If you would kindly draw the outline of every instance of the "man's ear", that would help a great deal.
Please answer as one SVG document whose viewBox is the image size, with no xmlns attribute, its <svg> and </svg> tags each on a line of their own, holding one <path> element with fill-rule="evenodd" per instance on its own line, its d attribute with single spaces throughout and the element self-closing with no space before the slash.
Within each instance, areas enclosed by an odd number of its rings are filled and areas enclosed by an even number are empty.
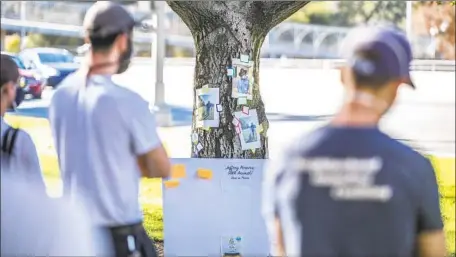
<svg viewBox="0 0 456 257">
<path fill-rule="evenodd" d="M 340 72 L 340 80 L 343 86 L 345 84 L 346 80 L 346 67 L 338 67 L 338 68 Z"/>
<path fill-rule="evenodd" d="M 119 50 L 124 51 L 128 48 L 128 34 L 126 33 L 121 33 L 116 39 L 116 43 L 118 46 Z"/>
<path fill-rule="evenodd" d="M 16 90 L 14 88 L 14 83 L 10 81 L 11 82 L 8 82 L 3 85 L 2 85 L 1 89 L 1 93 L 2 97 L 3 95 L 7 95 L 11 92 L 8 91 Z"/>
</svg>

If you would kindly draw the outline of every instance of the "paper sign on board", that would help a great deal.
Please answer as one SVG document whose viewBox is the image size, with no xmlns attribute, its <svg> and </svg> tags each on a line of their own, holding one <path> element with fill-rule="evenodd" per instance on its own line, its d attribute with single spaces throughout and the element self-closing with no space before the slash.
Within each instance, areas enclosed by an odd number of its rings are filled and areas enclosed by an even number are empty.
<svg viewBox="0 0 456 257">
<path fill-rule="evenodd" d="M 176 164 L 172 166 L 171 178 L 172 177 L 174 179 L 185 178 L 186 176 L 186 170 L 185 165 L 181 164 Z"/>
</svg>

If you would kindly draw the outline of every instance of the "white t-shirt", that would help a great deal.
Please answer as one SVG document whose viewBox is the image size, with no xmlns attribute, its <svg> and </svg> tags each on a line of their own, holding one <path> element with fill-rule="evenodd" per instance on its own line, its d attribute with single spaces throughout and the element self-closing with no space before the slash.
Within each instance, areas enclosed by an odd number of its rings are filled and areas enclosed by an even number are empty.
<svg viewBox="0 0 456 257">
<path fill-rule="evenodd" d="M 81 206 L 63 199 L 52 199 L 40 193 L 35 184 L 26 182 L 15 176 L 4 174 L 1 181 L 1 256 L 98 256 L 102 253 L 108 253 L 111 247 L 108 235 L 106 231 L 96 228 L 91 224 L 87 214 Z"/>
<path fill-rule="evenodd" d="M 11 156 L 0 150 L 1 170 L 1 174 L 10 174 L 19 177 L 25 181 L 32 182 L 44 192 L 46 189 L 40 166 L 36 148 L 29 134 L 22 130 L 18 130 Z M 6 132 L 10 127 L 1 116 L 0 139 L 0 148 L 3 143 L 3 138 Z"/>
<path fill-rule="evenodd" d="M 89 209 L 93 211 L 93 217 L 97 224 L 107 226 L 123 225 L 142 221 L 142 214 L 139 203 L 139 184 L 141 176 L 136 157 L 159 147 L 161 143 L 157 134 L 155 118 L 148 107 L 148 103 L 137 94 L 132 91 L 117 85 L 112 81 L 111 76 L 103 75 L 94 75 L 86 80 L 84 72 L 79 71 L 70 75 L 61 83 L 53 96 L 49 110 L 49 117 L 59 161 L 63 184 L 63 195 L 79 196 L 89 200 Z"/>
</svg>

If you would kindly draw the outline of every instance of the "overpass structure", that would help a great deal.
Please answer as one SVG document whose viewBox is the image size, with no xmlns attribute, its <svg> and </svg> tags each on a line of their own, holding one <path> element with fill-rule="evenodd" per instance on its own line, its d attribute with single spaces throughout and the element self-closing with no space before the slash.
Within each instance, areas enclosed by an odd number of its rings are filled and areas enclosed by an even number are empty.
<svg viewBox="0 0 456 257">
<path fill-rule="evenodd" d="M 279 57 L 283 56 L 290 57 L 336 58 L 339 44 L 341 40 L 347 32 L 349 28 L 331 27 L 285 22 L 271 30 L 263 44 L 262 55 L 266 57 Z M 53 22 L 22 20 L 18 19 L 1 17 L 1 24 L 2 30 L 21 32 L 22 31 L 52 35 L 75 37 L 82 37 L 82 27 L 77 25 L 62 24 Z M 193 38 L 188 34 L 178 34 L 168 30 L 166 37 L 166 43 L 169 45 L 190 49 L 194 48 Z M 134 41 L 141 43 L 152 43 L 152 33 L 136 32 Z"/>
</svg>

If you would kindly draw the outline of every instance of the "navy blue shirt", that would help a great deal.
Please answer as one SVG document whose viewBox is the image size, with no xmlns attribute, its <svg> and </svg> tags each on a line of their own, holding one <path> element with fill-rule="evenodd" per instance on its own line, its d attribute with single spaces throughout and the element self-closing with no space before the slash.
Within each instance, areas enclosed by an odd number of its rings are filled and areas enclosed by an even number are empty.
<svg viewBox="0 0 456 257">
<path fill-rule="evenodd" d="M 434 171 L 429 160 L 410 148 L 382 133 L 376 128 L 333 127 L 327 126 L 297 140 L 285 150 L 280 158 L 271 162 L 266 171 L 264 187 L 263 212 L 272 237 L 274 238 L 272 226 L 275 218 L 279 219 L 284 237 L 287 256 L 346 256 L 355 257 L 398 256 L 402 257 L 414 255 L 416 237 L 420 232 L 443 229 L 443 225 L 439 204 L 439 193 Z"/>
</svg>

